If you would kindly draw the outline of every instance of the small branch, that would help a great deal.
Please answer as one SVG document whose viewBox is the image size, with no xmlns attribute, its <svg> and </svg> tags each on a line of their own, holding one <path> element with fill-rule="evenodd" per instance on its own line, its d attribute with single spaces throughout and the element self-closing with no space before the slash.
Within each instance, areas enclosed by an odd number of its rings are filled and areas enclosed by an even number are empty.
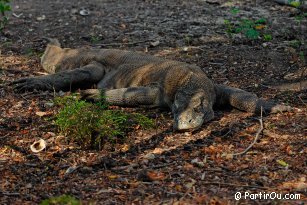
<svg viewBox="0 0 307 205">
<path fill-rule="evenodd" d="M 92 46 L 100 46 L 104 47 L 109 46 L 117 46 L 130 45 L 134 45 L 142 43 L 150 42 L 154 40 L 152 39 L 147 39 L 149 40 L 137 41 L 133 42 L 121 43 L 117 43 L 101 44 L 95 44 Z"/>
<path fill-rule="evenodd" d="M 235 184 L 231 183 L 215 182 L 204 182 L 200 184 L 208 185 L 212 185 L 227 186 L 242 187 L 246 188 L 250 188 L 263 189 L 268 189 L 268 187 L 255 186 L 251 185 L 247 185 Z"/>
<path fill-rule="evenodd" d="M 11 196 L 19 196 L 20 194 L 21 193 L 13 192 L 0 192 L 0 196 L 2 193 L 2 195 Z"/>
<path fill-rule="evenodd" d="M 262 115 L 263 113 L 263 109 L 261 106 L 261 115 L 259 120 L 260 126 L 260 127 L 257 132 L 253 142 L 243 151 L 242 152 L 231 154 L 234 156 L 243 155 L 249 151 L 254 145 L 257 141 L 260 135 L 260 134 L 263 130 L 263 119 Z"/>
<path fill-rule="evenodd" d="M 5 71 L 6 72 L 15 74 L 24 73 L 30 73 L 28 71 L 15 69 L 0 69 L 1 71 Z"/>
<path fill-rule="evenodd" d="M 126 166 L 114 167 L 110 169 L 113 171 L 122 171 L 135 168 L 138 167 L 138 164 L 131 164 Z"/>
<path fill-rule="evenodd" d="M 0 140 L 2 140 L 8 137 L 9 135 L 9 133 L 5 135 L 0 137 Z"/>
</svg>

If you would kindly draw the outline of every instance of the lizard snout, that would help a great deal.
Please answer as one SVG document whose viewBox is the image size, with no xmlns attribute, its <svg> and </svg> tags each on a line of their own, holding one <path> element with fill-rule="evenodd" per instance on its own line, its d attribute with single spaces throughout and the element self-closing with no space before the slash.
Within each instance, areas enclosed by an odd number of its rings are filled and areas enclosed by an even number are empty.
<svg viewBox="0 0 307 205">
<path fill-rule="evenodd" d="M 190 114 L 184 113 L 179 114 L 181 115 L 175 116 L 174 129 L 179 131 L 192 130 L 198 129 L 203 123 L 204 122 L 203 117 L 203 115 L 200 115 L 192 117 Z"/>
</svg>

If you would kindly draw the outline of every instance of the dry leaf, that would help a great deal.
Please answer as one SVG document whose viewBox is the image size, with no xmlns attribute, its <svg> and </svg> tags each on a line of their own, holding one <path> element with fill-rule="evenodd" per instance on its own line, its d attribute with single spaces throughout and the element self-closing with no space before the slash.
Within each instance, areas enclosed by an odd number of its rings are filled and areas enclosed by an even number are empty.
<svg viewBox="0 0 307 205">
<path fill-rule="evenodd" d="M 37 115 L 41 117 L 49 115 L 51 115 L 51 112 L 43 112 L 39 111 L 35 113 Z"/>
<path fill-rule="evenodd" d="M 191 182 L 185 184 L 185 186 L 187 189 L 191 189 L 196 183 L 196 180 L 192 179 L 191 178 Z"/>
<path fill-rule="evenodd" d="M 147 174 L 148 178 L 153 181 L 160 181 L 165 179 L 166 177 L 166 175 L 164 173 L 160 172 L 152 171 L 148 171 Z"/>
<path fill-rule="evenodd" d="M 111 180 L 117 179 L 118 177 L 118 175 L 110 175 L 107 177 Z"/>
<path fill-rule="evenodd" d="M 254 29 L 261 30 L 265 28 L 267 27 L 264 25 L 258 25 L 254 27 L 256 28 Z"/>
<path fill-rule="evenodd" d="M 276 162 L 280 165 L 284 167 L 288 167 L 289 166 L 285 161 L 281 160 L 276 160 Z"/>
<path fill-rule="evenodd" d="M 163 149 L 159 148 L 155 148 L 152 152 L 154 154 L 162 154 L 163 153 Z"/>
<path fill-rule="evenodd" d="M 306 189 L 307 189 L 307 184 L 306 182 L 302 182 L 302 181 L 300 182 L 286 182 L 281 185 L 281 188 L 288 189 L 294 189 L 298 191 L 302 191 Z"/>
</svg>

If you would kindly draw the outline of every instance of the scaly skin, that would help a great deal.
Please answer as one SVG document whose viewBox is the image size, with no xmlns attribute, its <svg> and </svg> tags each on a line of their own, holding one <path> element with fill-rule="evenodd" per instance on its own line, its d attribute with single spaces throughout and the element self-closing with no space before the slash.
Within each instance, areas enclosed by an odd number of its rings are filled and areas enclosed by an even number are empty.
<svg viewBox="0 0 307 205">
<path fill-rule="evenodd" d="M 214 118 L 213 105 L 221 106 L 230 105 L 241 110 L 258 113 L 262 106 L 264 111 L 272 112 L 289 110 L 289 107 L 263 101 L 252 94 L 242 90 L 221 85 L 214 85 L 213 83 L 198 66 L 191 65 L 184 63 L 141 54 L 134 52 L 110 49 L 66 49 L 61 48 L 57 40 L 51 39 L 42 58 L 41 63 L 43 67 L 51 75 L 25 78 L 12 82 L 16 85 L 15 90 L 20 92 L 29 91 L 36 89 L 41 90 L 61 90 L 88 89 L 81 92 L 85 99 L 100 100 L 102 91 L 108 102 L 113 105 L 128 106 L 163 107 L 171 109 L 174 116 L 174 130 L 191 130 L 199 128 L 204 123 Z M 90 89 L 93 85 L 97 85 L 97 89 Z"/>
</svg>

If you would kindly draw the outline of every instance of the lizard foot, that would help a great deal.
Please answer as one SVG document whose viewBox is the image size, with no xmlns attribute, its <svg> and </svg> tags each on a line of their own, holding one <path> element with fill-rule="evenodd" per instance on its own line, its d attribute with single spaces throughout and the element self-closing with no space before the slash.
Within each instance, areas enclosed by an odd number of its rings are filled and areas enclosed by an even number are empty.
<svg viewBox="0 0 307 205">
<path fill-rule="evenodd" d="M 30 78 L 22 78 L 18 80 L 16 80 L 10 83 L 10 85 L 14 85 L 14 91 L 18 93 L 29 91 L 40 90 L 52 90 L 52 86 L 48 83 L 40 79 L 36 78 L 28 77 Z"/>
<path fill-rule="evenodd" d="M 81 99 L 93 102 L 98 102 L 102 100 L 103 99 L 102 95 L 102 91 L 98 89 L 88 89 L 84 90 L 81 90 L 80 95 L 81 95 Z"/>
</svg>

